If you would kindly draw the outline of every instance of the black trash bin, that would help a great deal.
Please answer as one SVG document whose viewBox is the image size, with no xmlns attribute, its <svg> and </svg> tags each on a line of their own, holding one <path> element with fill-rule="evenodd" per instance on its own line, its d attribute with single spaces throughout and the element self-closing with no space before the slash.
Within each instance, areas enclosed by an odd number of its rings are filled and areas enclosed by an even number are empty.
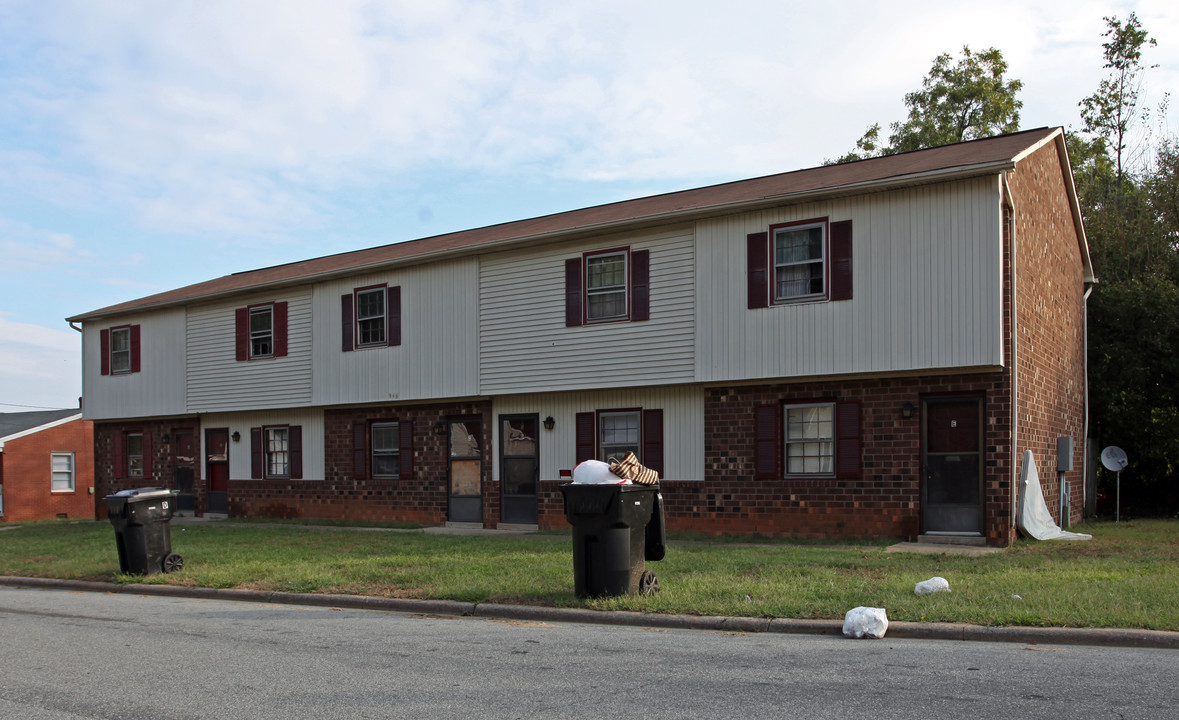
<svg viewBox="0 0 1179 720">
<path fill-rule="evenodd" d="M 121 571 L 130 574 L 146 575 L 180 570 L 185 562 L 182 557 L 171 550 L 170 521 L 175 505 L 175 492 L 160 487 L 147 487 L 121 491 L 104 497 L 103 501 L 114 529 Z"/>
<path fill-rule="evenodd" d="M 566 517 L 572 526 L 575 593 L 580 598 L 634 594 L 650 594 L 658 590 L 658 579 L 654 573 L 645 569 L 645 560 L 661 560 L 665 554 L 665 548 L 662 497 L 658 486 L 605 484 L 570 484 L 561 485 Z"/>
</svg>

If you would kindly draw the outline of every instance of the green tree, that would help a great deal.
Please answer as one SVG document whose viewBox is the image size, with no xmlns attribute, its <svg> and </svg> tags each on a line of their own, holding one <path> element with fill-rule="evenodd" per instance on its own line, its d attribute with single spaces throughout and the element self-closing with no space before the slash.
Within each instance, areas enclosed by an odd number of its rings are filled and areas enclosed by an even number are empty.
<svg viewBox="0 0 1179 720">
<path fill-rule="evenodd" d="M 839 158 L 834 162 L 845 162 L 970 140 L 1018 130 L 1021 101 L 1016 97 L 1022 86 L 1021 80 L 1004 78 L 1008 67 L 999 50 L 994 48 L 975 54 L 966 45 L 956 63 L 950 53 L 943 53 L 936 58 L 920 89 L 906 94 L 904 100 L 909 112 L 906 121 L 891 123 L 888 145 L 880 143 L 880 124 L 871 125 L 857 143 L 857 149 Z"/>
</svg>

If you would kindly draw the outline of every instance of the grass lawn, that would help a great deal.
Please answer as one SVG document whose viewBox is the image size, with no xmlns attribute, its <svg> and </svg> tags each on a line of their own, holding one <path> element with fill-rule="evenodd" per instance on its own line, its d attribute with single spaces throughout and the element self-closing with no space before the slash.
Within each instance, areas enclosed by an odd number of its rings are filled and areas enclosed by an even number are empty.
<svg viewBox="0 0 1179 720">
<path fill-rule="evenodd" d="M 660 575 L 661 592 L 652 597 L 630 597 L 582 601 L 573 594 L 572 554 L 568 535 L 462 536 L 294 525 L 172 524 L 172 549 L 185 557 L 186 567 L 178 573 L 143 578 L 119 573 L 112 526 L 107 522 L 53 521 L 0 530 L 0 575 L 27 576 L 304 592 L 334 593 L 713 615 L 842 619 L 846 611 L 860 605 L 886 608 L 891 621 L 959 622 L 972 624 L 1136 628 L 1179 631 L 1179 520 L 1139 520 L 1119 523 L 1094 523 L 1072 528 L 1095 536 L 1091 542 L 1019 542 L 1009 550 L 979 557 L 884 552 L 884 544 L 843 549 L 775 541 L 756 545 L 670 538 L 666 560 L 648 565 Z M 916 597 L 913 585 L 935 575 L 947 578 L 953 592 Z"/>
</svg>

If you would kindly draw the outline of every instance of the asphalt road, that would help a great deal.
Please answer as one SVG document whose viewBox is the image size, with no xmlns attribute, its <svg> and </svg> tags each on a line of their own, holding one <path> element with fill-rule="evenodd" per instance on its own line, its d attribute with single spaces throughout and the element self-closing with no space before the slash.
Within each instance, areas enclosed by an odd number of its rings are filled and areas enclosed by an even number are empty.
<svg viewBox="0 0 1179 720">
<path fill-rule="evenodd" d="M 216 600 L 0 587 L 0 717 L 26 720 L 234 718 L 789 718 L 955 718 L 959 717 L 1080 718 L 1167 718 L 1179 707 L 1179 650 L 906 639 L 854 640 L 830 636 L 653 629 L 572 623 L 433 616 Z"/>
</svg>

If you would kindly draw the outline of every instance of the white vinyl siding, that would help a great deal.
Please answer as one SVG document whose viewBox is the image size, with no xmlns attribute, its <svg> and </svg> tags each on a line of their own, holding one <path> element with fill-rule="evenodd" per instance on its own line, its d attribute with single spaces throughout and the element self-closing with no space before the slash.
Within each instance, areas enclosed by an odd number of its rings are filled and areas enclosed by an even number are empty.
<svg viewBox="0 0 1179 720">
<path fill-rule="evenodd" d="M 567 243 L 485 256 L 481 263 L 479 307 L 480 393 L 497 394 L 543 389 L 554 390 L 651 385 L 691 381 L 694 365 L 695 288 L 692 280 L 694 256 L 691 226 L 680 226 L 637 234 L 614 235 L 576 244 Z M 650 319 L 565 327 L 565 261 L 588 252 L 621 248 L 650 251 Z"/>
<path fill-rule="evenodd" d="M 189 412 L 209 412 L 266 407 L 294 407 L 308 405 L 311 399 L 311 297 L 309 289 L 297 288 L 265 296 L 247 296 L 215 304 L 191 307 L 188 314 L 187 340 L 190 351 L 187 355 L 187 395 Z M 260 359 L 254 362 L 236 361 L 235 338 L 235 309 L 255 304 L 284 301 L 288 303 L 288 356 Z"/>
<path fill-rule="evenodd" d="M 557 393 L 514 395 L 493 398 L 492 412 L 496 419 L 503 415 L 520 414 L 538 414 L 540 421 L 551 415 L 555 420 L 554 430 L 539 429 L 540 480 L 559 480 L 561 469 L 571 470 L 576 463 L 576 440 L 575 423 L 577 413 L 601 410 L 638 408 L 645 410 L 661 409 L 663 413 L 664 478 L 668 480 L 703 480 L 704 473 L 704 390 L 696 386 L 671 386 L 662 387 Z M 499 473 L 499 436 L 493 439 L 497 454 L 494 469 L 496 481 Z M 493 423 L 495 433 L 499 432 L 498 423 Z"/>
<path fill-rule="evenodd" d="M 478 261 L 472 258 L 413 267 L 387 273 L 359 275 L 315 287 L 315 375 L 313 403 L 319 405 L 417 400 L 468 396 L 477 394 L 477 343 Z M 401 345 L 342 351 L 341 297 L 357 289 L 385 284 L 401 289 Z"/>
<path fill-rule="evenodd" d="M 183 414 L 185 410 L 185 359 L 186 353 L 185 314 L 183 309 L 169 309 L 155 312 L 88 321 L 83 325 L 83 395 L 86 399 L 83 411 L 86 420 L 97 420 L 128 417 L 142 417 Z M 140 325 L 140 372 L 102 375 L 100 330 L 129 325 Z"/>
<path fill-rule="evenodd" d="M 713 381 L 1001 367 L 1002 361 L 1001 199 L 994 176 L 726 217 L 697 224 L 699 319 L 697 342 L 697 381 Z M 818 217 L 852 221 L 853 263 L 852 300 L 831 302 L 806 302 L 747 310 L 745 236 L 779 224 Z"/>
</svg>

